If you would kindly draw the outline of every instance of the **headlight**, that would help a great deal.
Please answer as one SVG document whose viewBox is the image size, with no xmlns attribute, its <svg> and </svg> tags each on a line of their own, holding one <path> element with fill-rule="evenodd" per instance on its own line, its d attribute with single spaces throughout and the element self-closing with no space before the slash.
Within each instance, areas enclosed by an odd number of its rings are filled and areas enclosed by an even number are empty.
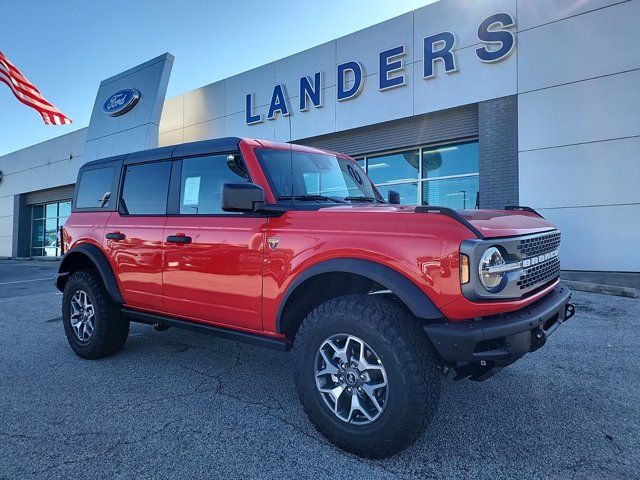
<svg viewBox="0 0 640 480">
<path fill-rule="evenodd" d="M 503 288 L 502 282 L 505 277 L 506 272 L 504 268 L 505 262 L 503 257 L 499 250 L 495 247 L 489 247 L 483 254 L 479 263 L 479 274 L 480 280 L 485 289 L 490 292 L 495 293 Z"/>
</svg>

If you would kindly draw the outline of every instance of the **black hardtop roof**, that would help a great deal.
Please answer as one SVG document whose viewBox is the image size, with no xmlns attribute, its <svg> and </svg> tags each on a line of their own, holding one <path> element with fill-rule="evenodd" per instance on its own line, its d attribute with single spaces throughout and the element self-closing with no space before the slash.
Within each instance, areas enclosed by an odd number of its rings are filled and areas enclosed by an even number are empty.
<svg viewBox="0 0 640 480">
<path fill-rule="evenodd" d="M 80 168 L 84 169 L 116 161 L 121 161 L 125 163 L 139 163 L 171 158 L 221 153 L 238 151 L 241 138 L 237 137 L 225 137 L 221 138 L 194 142 L 187 143 L 139 151 L 131 153 L 108 157 L 88 162 Z"/>
</svg>

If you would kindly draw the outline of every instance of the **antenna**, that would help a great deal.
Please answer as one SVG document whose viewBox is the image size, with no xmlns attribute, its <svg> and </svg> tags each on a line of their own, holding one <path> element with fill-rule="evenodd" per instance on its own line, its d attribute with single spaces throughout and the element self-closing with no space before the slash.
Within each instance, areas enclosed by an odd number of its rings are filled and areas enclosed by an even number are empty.
<svg viewBox="0 0 640 480">
<path fill-rule="evenodd" d="M 290 113 L 287 117 L 289 130 L 289 135 L 290 157 L 291 181 L 291 195 L 292 203 L 295 207 L 294 181 L 293 159 L 292 144 L 292 134 L 291 117 Z"/>
</svg>

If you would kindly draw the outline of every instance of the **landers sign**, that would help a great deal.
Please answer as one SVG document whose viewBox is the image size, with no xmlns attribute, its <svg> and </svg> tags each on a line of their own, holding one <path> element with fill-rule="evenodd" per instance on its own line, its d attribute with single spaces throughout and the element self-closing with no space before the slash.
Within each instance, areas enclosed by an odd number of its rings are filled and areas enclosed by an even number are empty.
<svg viewBox="0 0 640 480">
<path fill-rule="evenodd" d="M 475 49 L 476 56 L 480 62 L 491 63 L 498 62 L 508 57 L 515 49 L 515 34 L 508 29 L 515 26 L 515 21 L 512 15 L 505 13 L 496 13 L 488 17 L 479 25 L 477 33 L 479 41 L 482 45 Z M 423 80 L 428 81 L 436 76 L 436 64 L 441 63 L 447 75 L 458 71 L 455 48 L 456 38 L 453 32 L 445 31 L 423 38 Z M 384 91 L 405 85 L 404 65 L 405 45 L 399 45 L 379 53 L 379 91 Z M 337 65 L 337 101 L 348 101 L 357 97 L 364 87 L 365 74 L 362 66 L 358 61 L 354 60 Z M 303 112 L 308 111 L 311 106 L 318 108 L 322 107 L 323 72 L 316 72 L 312 77 L 304 76 L 299 79 L 298 111 Z M 284 117 L 291 115 L 291 107 L 283 84 L 275 84 L 272 95 L 267 116 L 267 120 L 275 120 L 279 114 Z M 263 114 L 254 113 L 254 93 L 247 93 L 245 101 L 245 121 L 247 125 L 257 124 L 263 122 Z"/>
</svg>

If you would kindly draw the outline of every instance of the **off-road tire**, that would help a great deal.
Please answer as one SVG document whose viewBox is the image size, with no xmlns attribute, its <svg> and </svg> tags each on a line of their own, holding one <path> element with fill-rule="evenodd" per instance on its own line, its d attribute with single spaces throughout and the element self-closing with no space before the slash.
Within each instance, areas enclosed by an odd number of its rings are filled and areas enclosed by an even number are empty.
<svg viewBox="0 0 640 480">
<path fill-rule="evenodd" d="M 73 273 L 65 285 L 62 303 L 62 315 L 64 328 L 67 339 L 71 347 L 78 356 L 87 359 L 96 359 L 109 356 L 121 350 L 127 340 L 129 329 L 129 321 L 121 315 L 120 305 L 111 299 L 98 272 L 92 268 Z M 71 299 L 77 290 L 82 290 L 87 293 L 94 307 L 94 330 L 87 342 L 81 342 L 75 334 L 71 325 Z"/>
<path fill-rule="evenodd" d="M 365 295 L 357 294 L 338 297 L 321 304 L 306 317 L 296 335 L 293 349 L 296 361 L 295 380 L 301 402 L 308 416 L 317 430 L 339 447 L 360 456 L 372 458 L 389 457 L 411 445 L 425 430 L 433 417 L 439 400 L 442 377 L 437 354 L 418 322 L 407 310 L 393 300 L 381 295 Z M 388 385 L 388 395 L 385 408 L 377 419 L 367 425 L 355 425 L 339 419 L 325 403 L 317 388 L 315 380 L 315 362 L 317 349 L 327 338 L 337 334 L 354 335 L 368 344 L 378 355 L 386 370 Z"/>
</svg>

